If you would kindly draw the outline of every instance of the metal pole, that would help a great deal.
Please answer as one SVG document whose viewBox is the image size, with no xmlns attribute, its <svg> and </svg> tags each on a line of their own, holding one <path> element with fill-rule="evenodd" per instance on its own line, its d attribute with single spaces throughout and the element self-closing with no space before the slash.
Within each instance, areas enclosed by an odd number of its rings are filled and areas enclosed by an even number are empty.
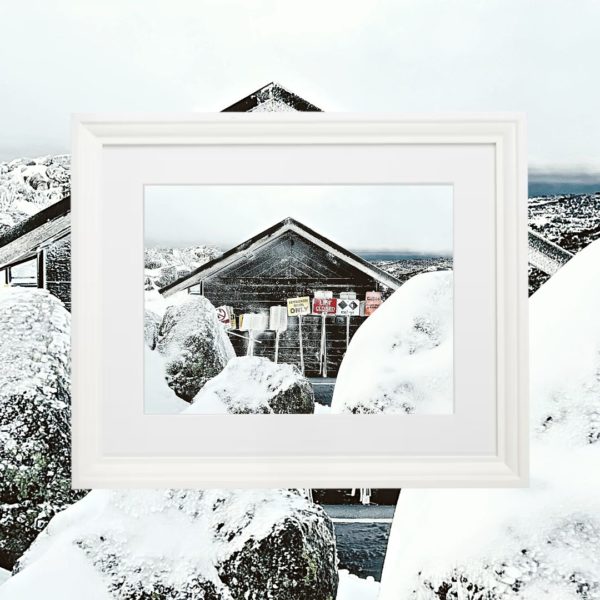
<svg viewBox="0 0 600 600">
<path fill-rule="evenodd" d="M 350 337 L 350 315 L 346 315 L 346 350 L 348 349 Z"/>
<path fill-rule="evenodd" d="M 279 363 L 278 362 L 279 342 L 279 337 L 280 333 L 279 330 L 276 330 L 275 347 L 275 364 Z"/>
<path fill-rule="evenodd" d="M 321 372 L 323 378 L 327 377 L 327 369 L 326 346 L 326 313 L 322 313 L 322 321 L 321 344 Z"/>
<path fill-rule="evenodd" d="M 300 357 L 301 371 L 304 376 L 305 373 L 304 356 L 303 352 L 303 348 L 302 325 L 302 315 L 298 315 L 299 321 L 299 339 L 300 353 Z"/>
</svg>

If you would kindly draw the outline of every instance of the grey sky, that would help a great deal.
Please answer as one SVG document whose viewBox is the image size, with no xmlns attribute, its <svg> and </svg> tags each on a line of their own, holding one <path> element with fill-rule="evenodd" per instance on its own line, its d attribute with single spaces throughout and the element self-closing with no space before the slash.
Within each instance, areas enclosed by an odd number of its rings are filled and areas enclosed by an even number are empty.
<svg viewBox="0 0 600 600">
<path fill-rule="evenodd" d="M 437 254 L 450 254 L 452 249 L 452 188 L 448 186 L 330 186 L 148 186 L 145 195 L 145 237 L 147 246 L 181 246 L 202 244 L 215 245 L 224 251 L 287 217 L 292 217 L 343 246 L 353 250 L 401 250 Z"/>
<path fill-rule="evenodd" d="M 0 159 L 69 151 L 69 119 L 72 112 L 112 112 L 217 111 L 274 79 L 328 111 L 524 111 L 528 116 L 530 162 L 533 168 L 597 174 L 600 170 L 600 126 L 597 36 L 600 13 L 599 0 L 538 0 L 457 0 L 450 2 L 435 0 L 308 0 L 298 4 L 276 0 L 101 0 L 33 0 L 2 3 L 2 34 L 0 38 Z"/>
</svg>

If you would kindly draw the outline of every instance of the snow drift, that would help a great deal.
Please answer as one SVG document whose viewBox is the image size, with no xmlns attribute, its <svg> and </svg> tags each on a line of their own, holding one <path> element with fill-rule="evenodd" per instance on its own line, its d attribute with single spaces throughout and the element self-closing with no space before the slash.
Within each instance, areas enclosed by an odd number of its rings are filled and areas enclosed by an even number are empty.
<svg viewBox="0 0 600 600">
<path fill-rule="evenodd" d="M 453 356 L 452 339 L 452 271 L 419 274 L 412 278 L 389 297 L 361 326 L 352 339 L 339 371 L 332 402 L 332 412 L 371 413 L 451 413 L 453 409 L 452 360 Z"/>
<path fill-rule="evenodd" d="M 302 414 L 313 413 L 315 405 L 312 386 L 295 365 L 274 363 L 267 358 L 245 356 L 232 359 L 221 373 L 206 383 L 194 399 L 192 405 L 184 412 L 189 413 L 282 414 Z"/>
<path fill-rule="evenodd" d="M 149 491 L 93 491 L 84 499 L 54 518 L 19 563 L 19 572 L 0 588 L 0 600 L 29 600 L 34 597 L 49 600 L 80 600 L 84 589 L 86 600 L 173 598 L 180 600 L 235 600 L 245 598 L 276 598 L 280 600 L 332 600 L 336 595 L 338 580 L 332 524 L 324 511 L 297 492 L 284 490 L 236 491 L 153 490 Z"/>
<path fill-rule="evenodd" d="M 600 410 L 600 324 L 597 311 L 600 304 L 600 244 L 599 240 L 577 255 L 543 286 L 530 300 L 531 396 L 533 406 L 530 489 L 513 490 L 404 490 L 401 494 L 392 531 L 383 577 L 380 600 L 412 599 L 519 600 L 596 600 L 600 598 L 600 480 L 597 476 L 600 465 L 600 441 L 597 434 Z"/>
<path fill-rule="evenodd" d="M 10 568 L 54 515 L 82 495 L 70 490 L 70 389 L 70 315 L 58 300 L 45 290 L 12 289 L 0 290 L 0 567 Z"/>
<path fill-rule="evenodd" d="M 207 381 L 221 372 L 230 359 L 236 356 L 233 347 L 222 325 L 218 320 L 215 308 L 206 297 L 200 296 L 183 304 L 168 306 L 158 332 L 157 347 L 165 359 L 165 373 L 168 384 L 180 398 L 190 402 Z"/>
</svg>

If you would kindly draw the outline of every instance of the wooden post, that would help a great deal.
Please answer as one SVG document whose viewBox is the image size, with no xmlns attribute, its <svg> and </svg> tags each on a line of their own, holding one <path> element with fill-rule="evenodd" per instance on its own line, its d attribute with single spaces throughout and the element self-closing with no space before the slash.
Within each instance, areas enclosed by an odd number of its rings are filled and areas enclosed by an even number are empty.
<svg viewBox="0 0 600 600">
<path fill-rule="evenodd" d="M 254 346 L 254 339 L 253 330 L 249 330 L 248 336 L 249 334 L 248 341 L 247 356 L 253 356 Z"/>
<path fill-rule="evenodd" d="M 275 347 L 275 364 L 279 363 L 278 362 L 279 341 L 280 332 L 278 331 L 280 330 L 276 330 Z"/>
<path fill-rule="evenodd" d="M 301 371 L 304 376 L 305 373 L 304 356 L 303 352 L 303 348 L 302 325 L 302 314 L 298 315 L 299 323 L 299 341 L 300 357 Z"/>
<path fill-rule="evenodd" d="M 346 315 L 346 350 L 348 350 L 349 343 L 350 337 L 350 315 Z"/>
</svg>

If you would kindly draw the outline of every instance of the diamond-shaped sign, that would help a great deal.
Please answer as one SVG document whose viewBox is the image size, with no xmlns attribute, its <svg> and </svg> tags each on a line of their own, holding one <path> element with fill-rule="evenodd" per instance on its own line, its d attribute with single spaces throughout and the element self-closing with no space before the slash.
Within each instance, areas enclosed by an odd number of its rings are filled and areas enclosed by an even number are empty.
<svg viewBox="0 0 600 600">
<path fill-rule="evenodd" d="M 358 301 L 354 299 L 344 298 L 341 293 L 341 298 L 342 299 L 338 300 L 336 314 L 340 316 L 359 316 L 359 309 L 360 305 Z"/>
</svg>

